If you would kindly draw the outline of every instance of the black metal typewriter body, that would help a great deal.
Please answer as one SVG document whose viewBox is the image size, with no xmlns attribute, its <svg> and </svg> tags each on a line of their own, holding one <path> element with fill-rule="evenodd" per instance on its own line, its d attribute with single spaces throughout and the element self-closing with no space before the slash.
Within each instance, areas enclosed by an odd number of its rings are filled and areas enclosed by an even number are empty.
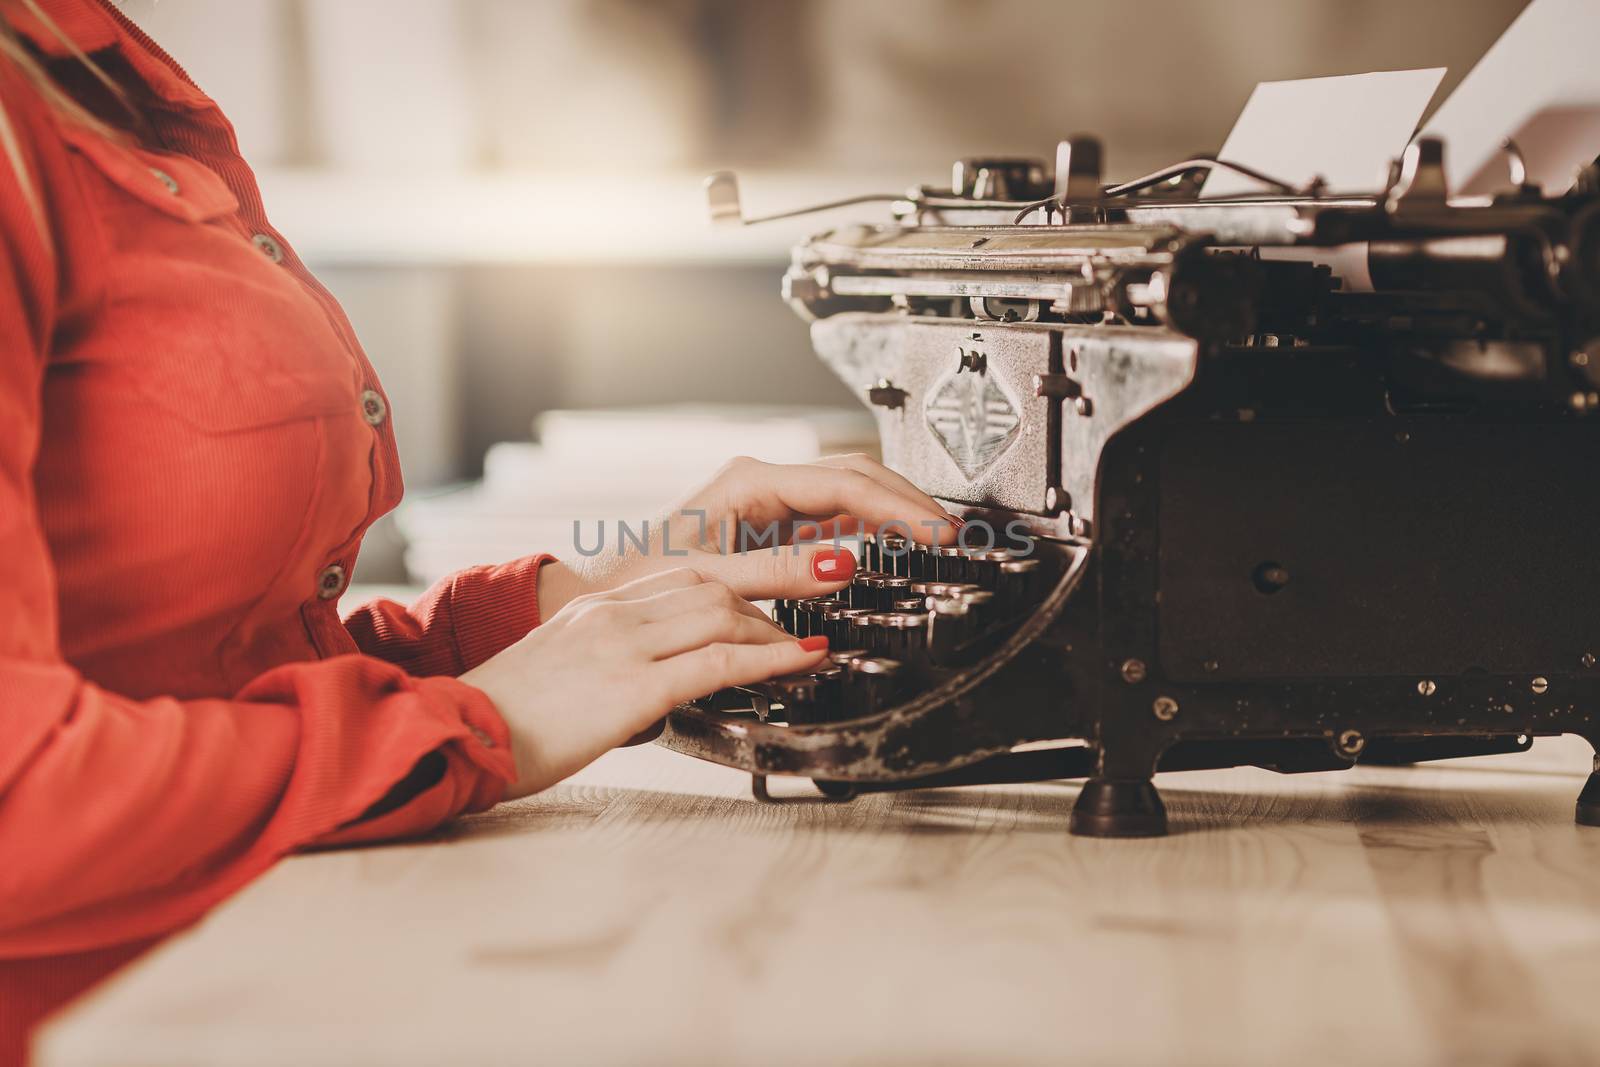
<svg viewBox="0 0 1600 1067">
<path fill-rule="evenodd" d="M 1085 777 L 1070 829 L 1095 836 L 1159 835 L 1168 825 L 1153 773 L 1251 764 L 1290 773 L 1518 750 L 1540 735 L 1572 733 L 1600 742 L 1600 169 L 1555 196 L 1518 183 L 1491 201 L 1449 199 L 1438 141 L 1415 142 L 1380 196 L 1346 197 L 1279 186 L 1268 196 L 1199 200 L 1195 176 L 1223 163 L 1196 159 L 1122 187 L 1102 184 L 1095 141 L 1063 143 L 1054 169 L 1028 160 L 963 160 L 949 190 L 918 189 L 895 199 L 893 224 L 836 228 L 797 247 L 783 293 L 809 323 L 816 352 L 876 414 L 885 461 L 968 521 L 961 545 L 930 551 L 890 531 L 868 540 L 860 574 L 839 597 L 777 604 L 774 617 L 797 635 L 827 634 L 834 652 L 827 670 L 715 695 L 669 715 L 664 744 L 751 772 L 763 798 L 769 775 L 805 776 L 834 798 L 872 790 Z M 710 181 L 713 214 L 740 217 L 731 176 Z M 1580 795 L 1578 821 L 1600 826 L 1600 775 Z"/>
</svg>

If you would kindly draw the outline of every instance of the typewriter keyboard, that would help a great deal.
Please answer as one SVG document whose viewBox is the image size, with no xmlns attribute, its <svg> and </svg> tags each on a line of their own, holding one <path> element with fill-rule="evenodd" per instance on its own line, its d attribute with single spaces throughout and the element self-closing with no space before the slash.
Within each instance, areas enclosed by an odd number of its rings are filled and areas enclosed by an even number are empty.
<svg viewBox="0 0 1600 1067">
<path fill-rule="evenodd" d="M 832 652 L 824 669 L 718 693 L 698 703 L 708 710 L 727 714 L 751 713 L 763 721 L 793 725 L 827 723 L 865 717 L 899 704 L 936 684 L 945 675 L 972 660 L 1029 613 L 1046 592 L 1046 562 L 1031 543 L 1012 549 L 925 548 L 896 535 L 868 536 L 864 541 L 861 564 L 850 586 L 831 596 L 774 602 L 774 621 L 796 637 L 827 636 Z"/>
</svg>

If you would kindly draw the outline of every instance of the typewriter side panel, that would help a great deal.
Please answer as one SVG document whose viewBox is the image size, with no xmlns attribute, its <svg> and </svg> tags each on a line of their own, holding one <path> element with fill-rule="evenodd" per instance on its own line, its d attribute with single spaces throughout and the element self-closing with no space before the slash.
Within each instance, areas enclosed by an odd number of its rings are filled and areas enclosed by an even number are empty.
<svg viewBox="0 0 1600 1067">
<path fill-rule="evenodd" d="M 1393 368 L 1388 354 L 1348 349 L 1222 350 L 1208 359 L 1196 388 L 1116 441 L 1106 455 L 1100 506 L 1106 520 L 1097 539 L 1101 661 L 1097 733 L 1101 778 L 1126 779 L 1228 758 L 1288 771 L 1338 768 L 1361 760 L 1402 762 L 1525 748 L 1533 736 L 1573 732 L 1600 742 L 1600 553 L 1600 501 L 1589 489 L 1600 461 L 1600 424 L 1570 417 L 1559 405 L 1503 395 L 1476 414 L 1395 413 L 1387 390 Z M 1491 396 L 1504 385 L 1475 385 Z"/>
</svg>

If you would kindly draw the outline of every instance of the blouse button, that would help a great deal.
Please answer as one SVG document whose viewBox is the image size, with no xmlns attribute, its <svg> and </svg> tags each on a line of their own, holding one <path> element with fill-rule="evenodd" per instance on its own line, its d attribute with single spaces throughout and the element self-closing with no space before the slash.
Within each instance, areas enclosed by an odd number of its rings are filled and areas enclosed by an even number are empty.
<svg viewBox="0 0 1600 1067">
<path fill-rule="evenodd" d="M 278 242 L 272 236 L 262 233 L 257 233 L 252 238 L 252 242 L 257 249 L 275 263 L 281 263 L 283 259 L 283 251 Z"/>
<path fill-rule="evenodd" d="M 175 196 L 179 194 L 180 190 L 179 184 L 171 175 L 157 168 L 150 168 L 150 172 L 167 190 L 170 194 Z"/>
<path fill-rule="evenodd" d="M 386 405 L 381 395 L 373 389 L 367 389 L 362 392 L 360 397 L 363 416 L 368 423 L 375 427 L 381 425 L 385 419 L 387 412 Z"/>
<path fill-rule="evenodd" d="M 317 594 L 320 599 L 329 600 L 336 598 L 343 592 L 345 581 L 345 571 L 342 566 L 335 564 L 322 569 L 318 579 Z"/>
</svg>

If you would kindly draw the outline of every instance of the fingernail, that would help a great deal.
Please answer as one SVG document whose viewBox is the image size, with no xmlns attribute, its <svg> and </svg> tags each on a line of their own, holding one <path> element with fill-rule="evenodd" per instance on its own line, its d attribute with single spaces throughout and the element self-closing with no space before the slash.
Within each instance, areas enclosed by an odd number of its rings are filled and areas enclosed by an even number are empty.
<svg viewBox="0 0 1600 1067">
<path fill-rule="evenodd" d="M 950 516 L 949 520 L 953 527 L 958 531 L 965 526 L 965 520 L 955 516 Z"/>
<path fill-rule="evenodd" d="M 829 639 L 825 636 L 812 636 L 800 640 L 799 643 L 802 649 L 808 652 L 812 652 L 825 651 L 829 646 Z"/>
<path fill-rule="evenodd" d="M 846 548 L 831 548 L 820 551 L 812 557 L 812 572 L 815 579 L 821 582 L 834 582 L 846 580 L 854 574 L 857 566 L 855 556 Z"/>
</svg>

